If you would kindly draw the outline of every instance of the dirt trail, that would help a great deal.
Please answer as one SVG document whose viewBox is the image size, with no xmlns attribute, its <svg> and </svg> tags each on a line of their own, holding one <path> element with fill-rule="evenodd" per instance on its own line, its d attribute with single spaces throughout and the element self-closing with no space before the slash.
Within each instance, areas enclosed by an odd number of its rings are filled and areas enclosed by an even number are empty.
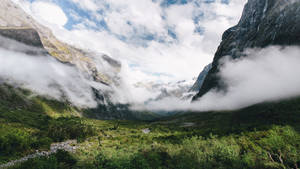
<svg viewBox="0 0 300 169">
<path fill-rule="evenodd" d="M 31 159 L 39 157 L 48 156 L 55 153 L 59 150 L 64 150 L 73 153 L 76 151 L 77 147 L 75 146 L 77 143 L 77 141 L 75 140 L 68 140 L 68 141 L 57 143 L 55 143 L 51 144 L 50 149 L 50 151 L 43 151 L 39 152 L 38 149 L 35 154 L 33 154 L 29 155 L 17 160 L 11 161 L 5 164 L 0 165 L 0 169 L 2 169 L 14 166 L 15 164 L 24 162 L 30 159 Z"/>
</svg>

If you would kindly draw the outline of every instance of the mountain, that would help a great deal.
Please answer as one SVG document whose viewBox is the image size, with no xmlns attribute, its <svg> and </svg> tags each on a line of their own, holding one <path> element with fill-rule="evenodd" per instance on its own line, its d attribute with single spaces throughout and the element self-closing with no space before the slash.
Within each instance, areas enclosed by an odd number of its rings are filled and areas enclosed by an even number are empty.
<svg viewBox="0 0 300 169">
<path fill-rule="evenodd" d="M 100 84 L 110 87 L 119 85 L 120 81 L 119 73 L 121 68 L 121 64 L 107 55 L 100 53 L 96 53 L 80 49 L 65 43 L 57 39 L 53 34 L 51 30 L 35 21 L 33 18 L 26 13 L 18 6 L 9 0 L 2 0 L 0 6 L 0 31 L 1 39 L 0 47 L 9 50 L 34 55 L 48 55 L 65 64 L 73 66 L 86 76 L 86 78 Z M 113 89 L 110 89 L 108 93 L 104 90 L 98 89 L 93 91 L 103 96 L 102 100 L 98 100 L 99 103 L 105 103 L 110 99 Z M 14 41 L 20 42 L 17 46 Z"/>
<path fill-rule="evenodd" d="M 195 100 L 207 93 L 210 89 L 215 88 L 219 90 L 225 90 L 226 88 L 217 75 L 221 65 L 220 61 L 226 56 L 229 56 L 234 59 L 239 58 L 243 56 L 243 51 L 248 48 L 263 48 L 272 45 L 280 45 L 285 46 L 296 45 L 300 45 L 300 2 L 297 0 L 249 0 L 244 9 L 241 19 L 237 25 L 225 31 L 222 37 L 222 41 L 216 52 L 212 65 L 212 67 L 204 81 L 203 85 L 196 96 L 192 99 Z"/>
<path fill-rule="evenodd" d="M 146 103 L 154 101 L 158 101 L 162 100 L 166 98 L 177 98 L 182 100 L 186 100 L 191 98 L 195 94 L 191 89 L 195 79 L 190 79 L 192 80 L 184 80 L 172 82 L 165 83 L 149 82 L 139 82 L 134 85 L 135 89 L 136 88 L 144 89 L 147 93 L 151 93 L 148 100 L 146 100 Z"/>
<path fill-rule="evenodd" d="M 146 120 L 156 118 L 156 115 L 148 112 L 134 112 L 129 109 L 129 105 L 119 104 L 117 98 L 114 97 L 115 90 L 121 83 L 121 78 L 119 74 L 122 66 L 120 62 L 103 53 L 97 53 L 80 49 L 58 40 L 53 34 L 51 30 L 37 22 L 17 5 L 10 0 L 2 0 L 0 4 L 0 49 L 44 57 L 51 57 L 63 64 L 73 67 L 79 71 L 79 77 L 82 73 L 83 78 L 77 78 L 87 81 L 93 95 L 92 97 L 98 104 L 96 108 L 86 108 L 82 109 L 77 105 L 73 104 L 69 105 L 70 100 L 63 100 L 65 103 L 81 112 L 81 115 L 93 118 L 106 119 L 141 119 Z M 15 88 L 23 87 L 20 85 L 15 86 L 15 82 L 8 88 L 2 85 L 7 85 L 8 81 L 4 78 L 0 76 L 0 88 L 5 88 L 5 94 L 15 93 Z M 21 98 L 28 103 L 33 102 L 32 99 L 20 94 L 20 92 L 16 92 L 16 97 Z M 64 94 L 63 86 L 50 84 Z M 4 101 L 5 97 L 0 99 L 0 106 L 6 106 L 9 104 Z M 72 84 L 70 89 L 73 93 L 76 89 L 72 90 Z M 79 83 L 78 81 L 73 81 L 70 83 Z M 54 98 L 46 98 L 50 100 Z"/>
<path fill-rule="evenodd" d="M 205 79 L 208 73 L 212 67 L 212 64 L 207 64 L 209 65 L 205 66 L 201 73 L 199 75 L 196 81 L 192 87 L 189 91 L 192 92 L 198 92 L 202 86 Z"/>
<path fill-rule="evenodd" d="M 31 46 L 44 48 L 47 52 L 49 54 L 58 60 L 64 63 L 68 63 L 75 66 L 80 70 L 85 72 L 92 76 L 95 81 L 98 82 L 109 85 L 114 83 L 115 79 L 121 68 L 121 64 L 116 61 L 112 61 L 113 59 L 108 56 L 104 54 L 98 54 L 92 53 L 88 51 L 84 51 L 75 47 L 60 41 L 54 36 L 51 30 L 35 21 L 31 16 L 26 13 L 18 6 L 9 0 L 2 0 L 0 6 L 0 35 L 7 37 L 26 44 Z M 96 56 L 102 63 L 108 63 L 110 72 L 109 74 L 101 70 L 97 64 L 95 60 Z M 3 43 L 0 45 L 3 46 Z"/>
</svg>

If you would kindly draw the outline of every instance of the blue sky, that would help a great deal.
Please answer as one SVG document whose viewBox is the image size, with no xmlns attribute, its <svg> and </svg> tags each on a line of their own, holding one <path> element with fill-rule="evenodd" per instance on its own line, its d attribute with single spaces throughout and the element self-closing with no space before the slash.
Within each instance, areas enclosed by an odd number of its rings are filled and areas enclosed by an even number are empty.
<svg viewBox="0 0 300 169">
<path fill-rule="evenodd" d="M 92 26 L 90 25 L 85 25 L 89 29 L 94 29 L 100 31 L 107 31 L 113 34 L 108 27 L 106 21 L 103 19 L 98 20 L 87 10 L 82 9 L 71 0 L 53 0 L 52 2 L 60 6 L 63 11 L 64 11 L 68 18 L 68 22 L 64 26 L 66 29 L 71 30 L 78 24 L 83 23 L 85 19 L 87 19 L 96 24 Z M 173 5 L 180 5 L 193 4 L 200 7 L 202 3 L 213 3 L 217 0 L 204 0 L 200 1 L 190 0 L 164 0 L 159 2 L 162 8 L 169 8 Z M 134 39 L 139 39 L 138 45 L 145 45 L 149 41 L 157 41 L 162 43 L 166 43 L 164 39 L 153 33 L 146 32 L 142 35 L 138 35 L 135 37 L 130 37 Z M 105 3 L 105 9 L 97 10 L 97 13 L 103 17 L 105 17 L 105 11 L 110 9 L 109 3 Z M 172 27 L 168 27 L 168 36 L 176 40 L 177 38 L 176 32 L 174 31 Z M 203 12 L 198 14 L 194 16 L 193 19 L 195 23 L 199 22 L 204 16 Z M 131 42 L 127 37 L 118 35 L 114 35 L 122 41 Z M 201 34 L 205 31 L 203 27 L 197 26 L 194 31 Z M 221 0 L 221 3 L 228 4 L 230 0 Z M 74 14 L 75 14 L 81 17 L 75 20 Z M 38 0 L 30 0 L 31 3 Z M 159 0 L 151 0 L 154 2 Z M 130 25 L 130 22 L 127 23 Z"/>
<path fill-rule="evenodd" d="M 89 29 L 93 29 L 99 31 L 107 31 L 114 35 L 119 39 L 128 43 L 135 43 L 135 45 L 146 45 L 150 41 L 156 41 L 162 43 L 166 43 L 166 40 L 158 35 L 157 34 L 145 31 L 144 34 L 137 34 L 132 37 L 128 37 L 116 34 L 110 31 L 110 30 L 106 23 L 105 19 L 98 19 L 93 16 L 96 13 L 91 13 L 91 11 L 82 8 L 75 2 L 71 0 L 49 0 L 48 2 L 54 3 L 60 7 L 68 18 L 68 22 L 64 26 L 66 29 L 71 30 L 77 25 L 85 22 L 85 20 L 89 20 L 94 25 L 88 24 L 84 25 Z M 193 4 L 200 7 L 203 4 L 215 3 L 216 0 L 163 0 L 151 0 L 154 2 L 159 3 L 162 9 L 166 9 L 172 6 L 176 5 L 180 5 Z M 111 7 L 109 3 L 103 2 L 105 8 L 97 10 L 95 12 L 104 18 L 106 14 L 106 11 L 109 11 Z M 168 36 L 175 41 L 177 40 L 177 35 L 173 28 L 170 26 L 166 28 L 168 32 Z M 192 17 L 195 23 L 195 24 L 203 19 L 204 14 L 200 12 L 200 13 Z M 205 31 L 203 27 L 197 26 L 193 32 L 201 34 Z M 220 3 L 224 4 L 228 4 L 230 0 L 221 0 Z M 27 0 L 31 3 L 38 2 L 42 0 Z M 127 25 L 131 25 L 130 21 L 128 21 Z M 160 16 L 164 19 L 164 15 Z M 136 41 L 130 41 L 133 39 Z M 73 16 L 78 16 L 76 18 Z M 138 41 L 137 43 L 134 42 Z"/>
</svg>

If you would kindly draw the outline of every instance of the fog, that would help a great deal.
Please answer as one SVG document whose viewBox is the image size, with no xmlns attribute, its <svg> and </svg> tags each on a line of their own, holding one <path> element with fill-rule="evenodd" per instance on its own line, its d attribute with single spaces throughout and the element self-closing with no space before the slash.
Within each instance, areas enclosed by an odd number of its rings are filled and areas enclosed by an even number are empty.
<svg viewBox="0 0 300 169">
<path fill-rule="evenodd" d="M 133 110 L 170 111 L 199 111 L 222 110 L 232 110 L 241 108 L 262 102 L 275 101 L 295 97 L 300 95 L 300 78 L 298 78 L 300 71 L 300 47 L 286 47 L 274 46 L 262 49 L 249 49 L 244 52 L 245 57 L 237 59 L 232 59 L 229 55 L 221 61 L 222 65 L 217 76 L 222 80 L 227 87 L 227 91 L 220 91 L 213 89 L 192 104 L 190 100 L 181 100 L 177 98 L 167 98 L 157 101 L 139 102 L 144 97 L 144 93 L 130 93 L 133 87 L 123 82 L 121 77 L 119 87 L 113 86 L 109 87 L 102 84 L 94 82 L 84 71 L 80 71 L 74 66 L 62 63 L 50 56 L 45 54 L 39 49 L 34 48 L 6 39 L 6 43 L 0 50 L 0 76 L 2 81 L 18 87 L 29 89 L 37 94 L 46 96 L 61 100 L 67 100 L 79 107 L 93 107 L 97 106 L 97 102 L 92 91 L 92 87 L 101 91 L 115 91 L 115 93 L 111 98 L 114 102 L 130 103 Z M 119 76 L 127 75 L 121 72 Z M 27 53 L 32 53 L 35 55 L 25 54 Z"/>
<path fill-rule="evenodd" d="M 277 100 L 286 99 L 300 95 L 300 80 L 299 76 L 300 72 L 300 47 L 284 47 L 274 46 L 263 49 L 249 49 L 245 51 L 246 56 L 242 58 L 233 60 L 229 56 L 222 60 L 223 66 L 221 67 L 218 75 L 221 79 L 228 87 L 226 91 L 218 91 L 213 89 L 195 102 L 191 104 L 190 101 L 182 101 L 175 98 L 167 98 L 159 102 L 153 102 L 145 106 L 146 109 L 172 111 L 178 110 L 185 111 L 198 111 L 221 110 L 231 110 L 238 109 L 262 102 L 277 101 Z"/>
<path fill-rule="evenodd" d="M 0 48 L 0 76 L 3 82 L 10 84 L 14 86 L 28 89 L 32 91 L 36 94 L 42 95 L 56 99 L 63 100 L 67 100 L 77 106 L 84 107 L 93 107 L 97 105 L 91 87 L 98 89 L 106 89 L 107 87 L 89 80 L 88 76 L 81 72 L 73 66 L 62 63 L 50 56 L 44 55 L 40 55 L 41 52 L 36 53 L 32 51 L 38 51 L 42 50 L 31 47 L 0 37 L 2 43 L 5 43 L 4 48 Z M 35 55 L 24 54 L 26 53 L 35 53 Z"/>
</svg>

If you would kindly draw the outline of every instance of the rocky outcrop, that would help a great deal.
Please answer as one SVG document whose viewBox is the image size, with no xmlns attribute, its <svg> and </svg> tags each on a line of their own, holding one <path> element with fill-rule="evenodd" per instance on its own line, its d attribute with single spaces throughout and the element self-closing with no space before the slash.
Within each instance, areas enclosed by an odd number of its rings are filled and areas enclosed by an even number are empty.
<svg viewBox="0 0 300 169">
<path fill-rule="evenodd" d="M 43 45 L 41 41 L 40 37 L 37 31 L 31 28 L 11 28 L 7 27 L 9 28 L 0 28 L 0 35 L 7 38 L 15 40 L 21 43 L 23 43 L 30 46 L 41 48 L 43 48 Z"/>
<path fill-rule="evenodd" d="M 212 66 L 212 64 L 210 64 L 206 66 L 205 67 L 199 75 L 196 81 L 192 87 L 189 91 L 190 92 L 198 92 L 202 86 L 205 79 Z"/>
<path fill-rule="evenodd" d="M 43 46 L 38 33 L 34 29 L 26 28 L 20 28 L 16 29 L 12 28 L 3 28 L 1 29 L 0 30 L 0 48 L 12 51 L 29 54 L 30 55 L 37 55 L 44 56 L 49 54 L 45 48 Z"/>
<path fill-rule="evenodd" d="M 222 82 L 217 76 L 221 62 L 219 61 L 226 56 L 231 56 L 233 59 L 243 57 L 243 51 L 248 48 L 263 48 L 272 45 L 280 45 L 284 46 L 291 45 L 300 45 L 300 1 L 296 0 L 248 0 L 248 2 L 245 6 L 241 19 L 237 25 L 229 29 L 223 34 L 222 41 L 216 53 L 212 64 L 212 68 L 209 72 L 198 94 L 193 98 L 195 100 L 202 96 L 211 89 L 226 90 L 226 86 Z"/>
</svg>

